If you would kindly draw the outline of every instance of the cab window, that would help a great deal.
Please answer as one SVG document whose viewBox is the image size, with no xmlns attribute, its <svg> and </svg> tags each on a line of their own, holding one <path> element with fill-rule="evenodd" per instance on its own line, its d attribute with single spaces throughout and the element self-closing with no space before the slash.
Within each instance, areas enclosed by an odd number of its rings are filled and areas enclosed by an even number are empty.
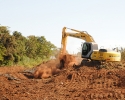
<svg viewBox="0 0 125 100">
<path fill-rule="evenodd" d="M 91 45 L 89 44 L 83 44 L 82 51 L 82 55 L 87 55 L 91 49 Z"/>
</svg>

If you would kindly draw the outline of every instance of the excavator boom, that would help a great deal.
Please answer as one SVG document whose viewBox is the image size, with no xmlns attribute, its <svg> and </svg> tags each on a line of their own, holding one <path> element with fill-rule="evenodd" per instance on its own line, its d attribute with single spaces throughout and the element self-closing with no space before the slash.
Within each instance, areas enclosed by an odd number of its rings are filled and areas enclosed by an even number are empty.
<svg viewBox="0 0 125 100">
<path fill-rule="evenodd" d="M 64 27 L 62 31 L 62 35 L 65 39 L 65 36 L 69 36 L 77 38 L 84 40 L 88 42 L 95 42 L 95 41 L 92 36 L 85 31 L 80 31 L 73 29 L 65 27 Z M 66 32 L 66 29 L 68 29 L 72 31 L 73 32 Z"/>
<path fill-rule="evenodd" d="M 61 45 L 62 43 L 61 48 L 62 48 L 61 53 L 65 54 L 66 52 L 66 46 L 67 40 L 67 36 L 78 38 L 84 40 L 88 42 L 95 42 L 95 41 L 92 36 L 85 31 L 80 31 L 73 29 L 65 27 L 63 27 L 62 32 L 62 38 Z M 73 32 L 66 32 L 67 29 L 71 30 Z"/>
</svg>

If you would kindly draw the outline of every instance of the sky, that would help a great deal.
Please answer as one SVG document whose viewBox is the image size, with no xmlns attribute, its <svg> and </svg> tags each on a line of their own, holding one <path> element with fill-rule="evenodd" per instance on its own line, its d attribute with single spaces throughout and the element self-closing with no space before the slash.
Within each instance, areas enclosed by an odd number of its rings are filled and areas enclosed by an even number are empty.
<svg viewBox="0 0 125 100">
<path fill-rule="evenodd" d="M 10 31 L 13 32 L 13 31 L 17 31 L 21 32 L 23 36 L 35 35 L 36 36 L 45 36 L 46 39 L 58 47 L 61 47 L 61 41 L 62 29 L 64 26 L 82 31 L 87 31 L 94 39 L 99 46 L 99 48 L 109 48 L 117 46 L 120 46 L 125 47 L 125 0 L 0 0 L 0 25 L 4 26 L 8 26 Z M 67 45 L 67 49 L 69 53 L 76 53 L 80 51 L 81 45 L 82 42 L 86 42 L 84 40 L 68 37 Z"/>
</svg>

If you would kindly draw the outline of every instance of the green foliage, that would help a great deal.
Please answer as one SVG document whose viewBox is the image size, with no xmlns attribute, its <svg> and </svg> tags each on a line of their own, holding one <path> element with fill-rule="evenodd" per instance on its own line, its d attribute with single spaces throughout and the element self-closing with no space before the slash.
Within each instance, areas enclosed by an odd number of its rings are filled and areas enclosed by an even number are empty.
<svg viewBox="0 0 125 100">
<path fill-rule="evenodd" d="M 0 26 L 0 65 L 8 65 L 21 64 L 25 66 L 33 65 L 37 63 L 35 62 L 39 63 L 38 62 L 43 60 L 48 59 L 53 55 L 53 50 L 55 50 L 56 46 L 49 41 L 48 42 L 44 36 L 37 37 L 35 36 L 30 36 L 26 37 L 22 36 L 22 34 L 20 32 L 16 31 L 15 30 L 11 36 L 10 33 L 9 29 L 5 26 Z"/>
<path fill-rule="evenodd" d="M 4 57 L 6 53 L 6 48 L 2 45 L 4 44 L 0 43 L 0 63 L 1 65 L 4 59 Z"/>
<path fill-rule="evenodd" d="M 124 60 L 125 60 L 125 48 L 121 48 L 121 59 Z"/>
</svg>

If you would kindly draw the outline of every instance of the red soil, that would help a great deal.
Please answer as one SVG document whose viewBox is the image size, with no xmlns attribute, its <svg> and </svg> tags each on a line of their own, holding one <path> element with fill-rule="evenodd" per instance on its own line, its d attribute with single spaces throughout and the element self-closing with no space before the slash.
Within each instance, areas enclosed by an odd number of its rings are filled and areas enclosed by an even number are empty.
<svg viewBox="0 0 125 100">
<path fill-rule="evenodd" d="M 59 62 L 55 60 L 46 62 L 36 67 L 31 69 L 27 69 L 22 67 L 0 67 L 0 100 L 125 100 L 125 68 L 124 64 L 119 65 L 115 64 L 110 64 L 105 68 L 97 69 L 94 65 L 89 67 L 85 66 L 81 66 L 77 68 L 73 68 L 72 66 L 68 66 L 68 64 L 72 62 L 76 62 L 73 57 L 69 56 L 69 58 L 67 57 L 61 58 L 63 58 L 65 63 L 67 64 L 64 63 L 65 66 L 60 70 Z M 40 74 L 40 78 L 42 77 L 42 79 L 39 79 L 34 78 L 34 73 L 37 69 L 37 67 L 40 71 L 38 72 L 43 74 Z M 45 69 L 49 69 L 46 71 L 51 71 L 46 73 Z M 68 61 L 67 61 L 64 59 L 68 59 Z M 49 78 L 46 78 L 46 76 L 49 77 Z M 38 77 L 37 74 L 36 77 Z"/>
</svg>

